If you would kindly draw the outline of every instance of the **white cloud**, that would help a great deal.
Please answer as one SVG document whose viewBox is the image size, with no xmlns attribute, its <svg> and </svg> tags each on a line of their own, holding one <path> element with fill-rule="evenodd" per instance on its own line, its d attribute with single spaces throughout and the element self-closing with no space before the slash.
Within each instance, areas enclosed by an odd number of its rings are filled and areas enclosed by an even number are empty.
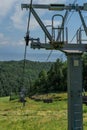
<svg viewBox="0 0 87 130">
<path fill-rule="evenodd" d="M 26 11 L 22 11 L 20 7 L 17 5 L 15 9 L 15 11 L 13 15 L 12 15 L 10 19 L 11 19 L 14 27 L 18 29 L 24 29 L 24 20 L 27 20 L 25 19 L 23 20 L 25 12 Z"/>
<path fill-rule="evenodd" d="M 14 4 L 15 6 L 15 2 L 18 0 L 8 0 L 10 1 L 6 0 L 2 0 L 4 1 L 0 0 L 0 17 L 6 16 L 6 15 L 10 10 L 13 6 Z"/>
<path fill-rule="evenodd" d="M 0 34 L 0 39 L 4 38 L 3 37 L 3 34 L 1 32 Z"/>
<path fill-rule="evenodd" d="M 9 44 L 9 38 L 8 38 L 2 33 L 0 33 L 0 45 L 5 45 Z"/>
<path fill-rule="evenodd" d="M 21 1 L 15 0 L 2 0 L 4 1 L 0 0 L 0 17 L 6 16 L 9 11 L 14 7 L 15 9 L 15 3 L 18 3 L 20 7 L 19 8 L 21 7 L 21 3 L 24 2 L 22 3 L 27 3 L 25 2 L 29 3 L 29 1 L 27 0 L 21 0 Z M 41 3 L 42 3 L 42 2 L 41 1 Z"/>
<path fill-rule="evenodd" d="M 18 5 L 19 3 L 19 8 L 21 8 L 21 4 L 22 2 L 29 3 L 29 0 L 20 0 L 22 1 L 16 0 L 0 0 L 0 17 L 6 16 L 10 10 L 11 13 L 12 10 L 11 9 L 15 8 L 17 2 Z"/>
<path fill-rule="evenodd" d="M 30 30 L 34 30 L 38 28 L 39 26 L 39 25 L 33 16 L 32 15 L 30 22 Z"/>
<path fill-rule="evenodd" d="M 22 45 L 26 44 L 25 43 L 24 39 L 19 40 L 21 39 L 17 40 L 19 41 L 14 40 L 16 41 L 11 40 L 9 36 L 5 37 L 7 36 L 2 33 L 0 33 L 0 46 L 5 45 L 3 46 L 8 45 L 15 46 L 19 45 L 17 46 Z"/>
<path fill-rule="evenodd" d="M 16 3 L 15 7 L 14 12 L 10 18 L 14 27 L 17 29 L 22 30 L 26 30 L 27 26 L 28 18 L 28 11 L 24 10 L 21 9 L 21 4 L 24 3 L 29 3 L 29 0 L 22 0 L 20 3 L 20 1 Z M 34 28 L 34 23 L 32 20 L 32 28 Z"/>
</svg>

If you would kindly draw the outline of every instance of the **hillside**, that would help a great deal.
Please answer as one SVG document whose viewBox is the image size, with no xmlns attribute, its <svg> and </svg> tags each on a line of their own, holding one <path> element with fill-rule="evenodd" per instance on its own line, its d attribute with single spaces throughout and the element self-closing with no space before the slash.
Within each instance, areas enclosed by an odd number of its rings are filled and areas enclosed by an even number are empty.
<svg viewBox="0 0 87 130">
<path fill-rule="evenodd" d="M 63 92 L 67 91 L 67 61 L 62 61 L 59 59 L 56 60 L 58 61 L 51 63 L 53 62 L 34 62 L 26 60 L 25 69 L 25 73 L 23 73 L 24 61 L 16 61 L 0 62 L 0 96 L 8 96 L 11 92 L 18 93 L 20 92 L 21 88 L 26 88 L 28 97 L 29 96 L 35 94 L 53 93 L 54 92 Z M 86 91 L 87 91 L 87 54 L 85 54 L 82 56 L 83 64 L 83 86 Z"/>
<path fill-rule="evenodd" d="M 25 78 L 24 77 L 25 83 L 26 88 L 28 85 L 29 87 L 30 81 L 33 82 L 36 78 L 37 80 L 38 76 L 38 75 L 43 68 L 44 71 L 44 69 L 48 71 L 53 63 L 51 62 L 46 62 L 48 63 L 42 62 L 43 63 L 39 62 L 35 62 L 26 60 L 25 69 L 25 74 L 23 77 L 23 73 L 24 61 L 8 61 L 0 62 L 0 96 L 7 96 L 9 95 L 11 91 L 17 92 L 19 91 L 22 84 L 23 78 L 24 76 Z"/>
</svg>

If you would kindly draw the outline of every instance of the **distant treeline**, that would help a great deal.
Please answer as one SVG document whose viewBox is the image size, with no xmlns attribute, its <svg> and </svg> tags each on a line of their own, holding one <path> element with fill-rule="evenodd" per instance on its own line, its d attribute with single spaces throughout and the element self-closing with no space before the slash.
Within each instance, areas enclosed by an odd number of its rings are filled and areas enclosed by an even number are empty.
<svg viewBox="0 0 87 130">
<path fill-rule="evenodd" d="M 24 65 L 24 61 L 23 60 L 21 61 L 3 61 L 5 62 L 1 61 L 0 64 L 0 96 L 6 96 L 10 95 L 11 92 L 17 93 L 20 92 L 21 88 L 24 87 L 27 89 L 27 93 L 29 91 L 30 87 L 30 85 L 34 83 L 34 82 L 38 77 L 39 73 L 43 70 L 41 69 L 46 69 L 44 70 L 48 71 L 53 63 L 51 62 L 46 62 L 48 63 L 42 62 L 35 62 L 26 60 L 25 63 L 25 71 L 23 72 Z"/>
<path fill-rule="evenodd" d="M 26 60 L 25 65 L 25 71 L 23 71 L 24 65 L 24 61 L 10 61 L 0 62 L 0 96 L 7 96 L 11 94 L 12 93 L 18 94 L 21 90 L 22 88 L 26 88 L 26 93 L 29 97 L 30 96 L 34 94 L 40 94 L 45 93 L 56 92 L 67 91 L 67 61 L 62 61 L 59 59 L 57 59 L 57 61 L 53 63 L 51 62 L 35 62 Z M 86 91 L 87 89 L 87 54 L 85 54 L 82 56 L 83 62 L 83 86 Z"/>
</svg>

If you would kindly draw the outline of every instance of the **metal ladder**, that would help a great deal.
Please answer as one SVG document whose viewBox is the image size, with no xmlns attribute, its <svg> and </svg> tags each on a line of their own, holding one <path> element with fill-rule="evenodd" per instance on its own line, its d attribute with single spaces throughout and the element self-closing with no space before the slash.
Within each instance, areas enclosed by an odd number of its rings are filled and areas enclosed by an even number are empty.
<svg viewBox="0 0 87 130">
<path fill-rule="evenodd" d="M 81 106 L 81 104 L 74 104 L 74 111 L 75 109 L 74 114 L 74 130 L 82 130 L 82 122 L 81 117 L 82 113 L 80 108 Z"/>
</svg>

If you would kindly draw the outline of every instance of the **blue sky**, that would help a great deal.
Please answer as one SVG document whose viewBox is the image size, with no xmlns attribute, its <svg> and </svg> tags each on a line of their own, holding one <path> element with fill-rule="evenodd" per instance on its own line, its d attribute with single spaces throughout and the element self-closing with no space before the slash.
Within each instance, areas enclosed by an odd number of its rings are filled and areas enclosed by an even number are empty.
<svg viewBox="0 0 87 130">
<path fill-rule="evenodd" d="M 28 11 L 25 10 L 25 8 L 22 12 L 21 8 L 21 4 L 24 3 L 28 3 L 31 1 L 29 0 L 2 0 L 4 1 L 0 0 L 0 61 L 5 60 L 19 60 L 23 59 L 24 50 L 25 40 L 24 42 L 24 37 L 26 33 L 27 25 Z M 27 52 L 27 58 L 30 60 L 35 60 L 46 61 L 47 58 L 50 52 L 51 51 L 41 50 L 33 50 L 28 47 Z M 69 41 L 71 40 L 76 31 L 79 27 L 81 24 L 81 22 L 79 18 L 77 13 L 73 13 L 73 14 L 68 23 L 66 26 L 68 27 L 69 33 Z M 36 37 L 34 38 L 40 37 L 41 41 L 44 42 L 44 34 L 43 32 L 36 21 L 33 16 L 31 16 L 30 29 L 30 33 L 31 37 Z M 52 15 L 58 13 L 59 12 L 45 10 L 37 10 L 37 11 L 39 15 L 42 19 L 45 24 L 45 25 L 50 24 L 51 24 L 51 19 Z M 40 4 L 60 3 L 63 3 L 67 5 L 74 2 L 74 0 L 37 0 L 33 0 L 33 3 Z M 58 57 L 63 57 L 62 53 L 58 51 L 53 51 L 51 56 L 49 60 L 55 61 Z M 77 0 L 76 4 L 77 3 L 80 5 L 87 2 L 87 0 Z M 55 24 L 60 24 L 60 21 L 57 21 L 56 19 Z M 83 16 L 85 17 L 87 16 L 85 12 L 83 12 Z M 71 14 L 72 13 L 69 13 L 69 18 Z M 60 12 L 62 14 L 65 12 L 63 11 L 62 13 Z"/>
</svg>

